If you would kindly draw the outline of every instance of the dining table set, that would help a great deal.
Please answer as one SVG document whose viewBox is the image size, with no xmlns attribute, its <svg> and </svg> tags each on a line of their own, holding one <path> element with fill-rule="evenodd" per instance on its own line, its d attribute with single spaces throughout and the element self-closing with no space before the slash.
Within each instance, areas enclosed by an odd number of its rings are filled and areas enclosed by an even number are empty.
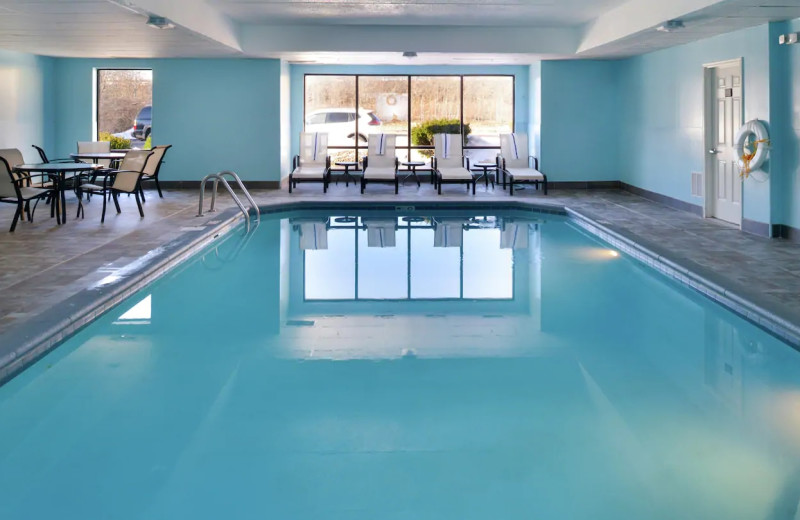
<svg viewBox="0 0 800 520">
<path fill-rule="evenodd" d="M 21 164 L 14 167 L 15 171 L 28 174 L 45 174 L 52 182 L 56 193 L 55 204 L 55 214 L 59 225 L 66 222 L 66 193 L 71 181 L 74 188 L 83 175 L 91 175 L 108 168 L 105 164 L 101 164 L 100 161 L 108 162 L 112 165 L 124 158 L 126 153 L 122 150 L 114 152 L 82 153 L 74 153 L 69 156 L 76 162 L 56 162 Z"/>
</svg>

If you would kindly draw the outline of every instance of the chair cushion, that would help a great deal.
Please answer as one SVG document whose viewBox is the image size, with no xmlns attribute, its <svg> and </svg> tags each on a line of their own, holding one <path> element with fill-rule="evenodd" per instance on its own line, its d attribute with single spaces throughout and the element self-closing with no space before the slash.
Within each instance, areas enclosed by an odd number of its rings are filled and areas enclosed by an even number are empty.
<svg viewBox="0 0 800 520">
<path fill-rule="evenodd" d="M 473 174 L 469 171 L 464 168 L 439 168 L 438 171 L 441 175 L 442 179 L 447 180 L 473 180 Z"/>
<path fill-rule="evenodd" d="M 27 200 L 41 196 L 49 192 L 52 192 L 52 190 L 40 188 L 30 187 L 22 187 L 20 190 L 23 199 Z"/>
<path fill-rule="evenodd" d="M 364 171 L 364 178 L 369 179 L 394 179 L 396 176 L 396 170 L 392 167 L 388 167 L 368 166 Z"/>
<path fill-rule="evenodd" d="M 325 172 L 325 167 L 317 167 L 301 166 L 293 171 L 292 174 L 293 178 L 298 179 L 318 179 L 322 180 L 324 176 Z"/>
<path fill-rule="evenodd" d="M 530 168 L 512 168 L 506 170 L 508 174 L 512 176 L 515 181 L 544 181 L 544 175 L 536 169 Z"/>
</svg>

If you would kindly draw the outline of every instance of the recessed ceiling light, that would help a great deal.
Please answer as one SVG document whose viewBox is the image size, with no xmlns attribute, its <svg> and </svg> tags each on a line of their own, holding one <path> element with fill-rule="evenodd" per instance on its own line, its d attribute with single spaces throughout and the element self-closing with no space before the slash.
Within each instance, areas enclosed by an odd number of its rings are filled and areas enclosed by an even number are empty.
<svg viewBox="0 0 800 520">
<path fill-rule="evenodd" d="M 414 58 L 418 56 L 416 52 L 412 51 L 404 51 L 402 55 L 407 58 Z"/>
<path fill-rule="evenodd" d="M 150 27 L 161 29 L 171 29 L 175 27 L 175 26 L 171 21 L 166 18 L 157 16 L 150 15 L 146 23 Z"/>
<path fill-rule="evenodd" d="M 665 32 L 667 33 L 682 29 L 685 27 L 684 22 L 680 20 L 669 20 L 655 29 L 660 32 Z"/>
</svg>

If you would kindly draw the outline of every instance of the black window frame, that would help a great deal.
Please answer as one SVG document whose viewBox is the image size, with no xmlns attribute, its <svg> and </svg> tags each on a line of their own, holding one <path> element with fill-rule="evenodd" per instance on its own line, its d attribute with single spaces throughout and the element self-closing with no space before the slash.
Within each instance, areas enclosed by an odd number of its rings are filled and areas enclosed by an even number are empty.
<svg viewBox="0 0 800 520">
<path fill-rule="evenodd" d="M 364 77 L 380 77 L 407 78 L 408 118 L 407 130 L 408 140 L 407 146 L 397 146 L 397 150 L 406 150 L 410 159 L 412 150 L 434 150 L 434 145 L 412 145 L 411 139 L 412 119 L 412 78 L 425 77 L 455 77 L 460 78 L 459 87 L 459 117 L 463 135 L 464 119 L 464 77 L 497 77 L 512 78 L 512 110 L 511 129 L 515 132 L 516 102 L 516 76 L 512 74 L 352 74 L 330 73 L 303 73 L 303 130 L 305 131 L 307 114 L 306 99 L 306 89 L 308 77 L 355 77 L 355 113 L 359 115 L 359 78 Z M 353 145 L 329 145 L 328 148 L 334 150 L 352 150 L 355 154 L 356 159 L 360 160 L 362 151 L 367 151 L 368 143 L 361 144 L 357 138 L 359 131 L 359 117 L 355 118 L 355 133 Z M 500 146 L 474 146 L 464 145 L 463 150 L 500 150 Z M 417 168 L 418 172 L 426 168 Z"/>
</svg>

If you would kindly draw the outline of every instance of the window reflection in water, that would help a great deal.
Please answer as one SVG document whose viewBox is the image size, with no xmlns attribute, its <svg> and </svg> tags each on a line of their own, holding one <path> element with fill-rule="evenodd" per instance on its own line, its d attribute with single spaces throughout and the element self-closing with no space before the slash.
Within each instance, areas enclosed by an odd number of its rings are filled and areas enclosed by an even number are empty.
<svg viewBox="0 0 800 520">
<path fill-rule="evenodd" d="M 304 298 L 308 300 L 401 299 L 484 299 L 509 300 L 514 298 L 514 251 L 526 249 L 539 242 L 531 237 L 537 232 L 537 224 L 527 220 L 461 216 L 427 217 L 327 217 L 292 219 L 292 227 L 303 255 L 304 272 L 303 276 Z"/>
</svg>

